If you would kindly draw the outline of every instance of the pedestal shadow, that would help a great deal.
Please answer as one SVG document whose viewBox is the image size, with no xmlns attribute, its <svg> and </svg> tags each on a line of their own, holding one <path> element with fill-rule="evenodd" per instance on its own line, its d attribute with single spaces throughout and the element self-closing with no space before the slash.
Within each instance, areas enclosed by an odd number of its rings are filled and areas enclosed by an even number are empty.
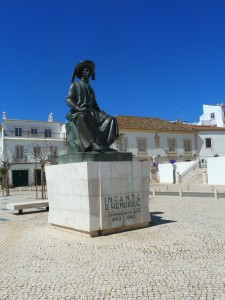
<svg viewBox="0 0 225 300">
<path fill-rule="evenodd" d="M 177 222 L 173 220 L 169 220 L 163 219 L 163 217 L 159 215 L 165 214 L 163 213 L 165 212 L 160 212 L 156 211 L 157 212 L 150 212 L 152 226 L 162 225 L 165 224 Z"/>
</svg>

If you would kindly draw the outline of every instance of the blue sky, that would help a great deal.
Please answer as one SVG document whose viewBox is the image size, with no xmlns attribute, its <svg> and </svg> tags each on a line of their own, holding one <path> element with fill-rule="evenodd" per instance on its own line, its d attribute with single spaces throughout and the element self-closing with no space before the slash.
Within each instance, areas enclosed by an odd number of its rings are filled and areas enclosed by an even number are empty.
<svg viewBox="0 0 225 300">
<path fill-rule="evenodd" d="M 225 103 L 225 1 L 171 0 L 64 0 L 19 0 L 0 0 L 0 112 L 6 111 L 8 119 L 22 119 L 47 120 L 48 113 L 53 112 L 55 121 L 64 122 L 68 108 L 65 102 L 74 65 L 81 60 L 90 59 L 96 63 L 96 80 L 91 82 L 100 108 L 112 115 L 126 115 L 150 117 L 157 117 L 168 120 L 178 119 L 188 121 L 197 121 L 202 113 L 202 104 L 210 104 Z"/>
</svg>

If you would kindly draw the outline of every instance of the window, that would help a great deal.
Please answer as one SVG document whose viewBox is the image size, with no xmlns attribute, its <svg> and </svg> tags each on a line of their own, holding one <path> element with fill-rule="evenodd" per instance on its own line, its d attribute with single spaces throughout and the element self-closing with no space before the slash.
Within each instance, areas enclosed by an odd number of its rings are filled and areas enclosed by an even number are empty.
<svg viewBox="0 0 225 300">
<path fill-rule="evenodd" d="M 190 152 L 192 150 L 191 139 L 184 139 L 183 142 L 183 147 L 185 152 Z"/>
<path fill-rule="evenodd" d="M 167 140 L 168 144 L 168 151 L 171 152 L 176 152 L 176 139 L 169 139 Z"/>
<path fill-rule="evenodd" d="M 117 141 L 117 147 L 118 151 L 127 152 L 128 145 L 128 141 L 127 138 L 122 138 L 118 140 Z"/>
<path fill-rule="evenodd" d="M 15 136 L 22 136 L 22 128 L 18 127 L 16 127 L 15 130 Z"/>
<path fill-rule="evenodd" d="M 147 148 L 147 143 L 146 138 L 137 138 L 137 147 L 139 152 L 146 152 Z"/>
<path fill-rule="evenodd" d="M 57 158 L 57 147 L 55 146 L 50 146 L 50 158 Z"/>
<path fill-rule="evenodd" d="M 215 113 L 210 113 L 210 117 L 212 120 L 215 119 Z"/>
<path fill-rule="evenodd" d="M 40 158 L 41 154 L 41 147 L 39 146 L 34 146 L 33 149 L 34 158 Z"/>
<path fill-rule="evenodd" d="M 160 148 L 160 137 L 158 133 L 156 133 L 155 136 L 155 148 Z"/>
<path fill-rule="evenodd" d="M 51 137 L 51 129 L 45 129 L 45 137 Z"/>
<path fill-rule="evenodd" d="M 15 145 L 15 155 L 16 159 L 22 159 L 24 155 L 24 147 L 22 146 L 17 145 L 16 147 Z"/>
<path fill-rule="evenodd" d="M 31 135 L 37 135 L 38 131 L 37 133 L 37 128 L 32 128 L 31 131 Z"/>
<path fill-rule="evenodd" d="M 211 148 L 211 138 L 206 138 L 205 141 L 206 148 Z"/>
</svg>

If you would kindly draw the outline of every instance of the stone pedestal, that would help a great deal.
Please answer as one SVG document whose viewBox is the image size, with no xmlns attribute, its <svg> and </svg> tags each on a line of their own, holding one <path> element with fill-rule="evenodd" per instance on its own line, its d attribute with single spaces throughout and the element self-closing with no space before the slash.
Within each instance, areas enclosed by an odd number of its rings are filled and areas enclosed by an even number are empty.
<svg viewBox="0 0 225 300">
<path fill-rule="evenodd" d="M 146 162 L 123 161 L 119 162 L 91 162 L 70 163 L 50 166 L 46 166 L 46 175 L 48 188 L 49 210 L 49 216 L 48 220 L 51 224 L 68 228 L 87 233 L 91 236 L 95 236 L 118 232 L 133 229 L 141 228 L 149 226 L 150 221 L 149 204 L 149 186 L 150 164 Z"/>
</svg>

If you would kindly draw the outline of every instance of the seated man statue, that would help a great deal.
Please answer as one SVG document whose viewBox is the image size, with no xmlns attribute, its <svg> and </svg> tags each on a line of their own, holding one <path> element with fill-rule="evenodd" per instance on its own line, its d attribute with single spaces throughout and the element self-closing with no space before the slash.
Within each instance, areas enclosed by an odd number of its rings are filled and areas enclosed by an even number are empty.
<svg viewBox="0 0 225 300">
<path fill-rule="evenodd" d="M 76 65 L 73 73 L 68 95 L 66 99 L 66 103 L 72 109 L 67 113 L 67 118 L 71 123 L 67 124 L 68 135 L 68 143 L 70 148 L 74 148 L 70 145 L 74 143 L 76 151 L 80 152 L 93 151 L 97 151 L 101 152 L 114 150 L 108 147 L 118 138 L 119 134 L 117 121 L 115 118 L 108 115 L 103 111 L 101 111 L 96 101 L 94 92 L 89 84 L 90 77 L 95 80 L 95 65 L 93 61 L 85 60 Z M 75 76 L 81 80 L 74 82 Z"/>
</svg>

